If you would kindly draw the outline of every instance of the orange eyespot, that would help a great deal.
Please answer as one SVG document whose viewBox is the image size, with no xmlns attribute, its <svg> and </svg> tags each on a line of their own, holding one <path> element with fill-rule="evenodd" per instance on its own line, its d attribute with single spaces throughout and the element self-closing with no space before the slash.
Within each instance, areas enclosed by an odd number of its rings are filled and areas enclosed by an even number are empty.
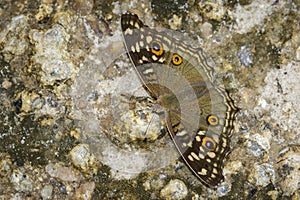
<svg viewBox="0 0 300 200">
<path fill-rule="evenodd" d="M 177 54 L 173 54 L 172 59 L 172 63 L 175 65 L 180 65 L 181 64 L 183 60 L 182 61 L 182 57 Z"/>
<path fill-rule="evenodd" d="M 212 138 L 208 137 L 204 137 L 202 141 L 202 146 L 209 151 L 213 151 L 216 147 L 216 143 Z"/>
<path fill-rule="evenodd" d="M 218 125 L 219 121 L 218 117 L 214 115 L 209 115 L 207 118 L 207 120 L 208 124 L 213 126 Z"/>
<path fill-rule="evenodd" d="M 151 47 L 152 45 L 151 52 L 157 56 L 161 56 L 163 53 L 163 48 L 161 43 L 157 42 L 152 42 L 152 43 Z"/>
</svg>

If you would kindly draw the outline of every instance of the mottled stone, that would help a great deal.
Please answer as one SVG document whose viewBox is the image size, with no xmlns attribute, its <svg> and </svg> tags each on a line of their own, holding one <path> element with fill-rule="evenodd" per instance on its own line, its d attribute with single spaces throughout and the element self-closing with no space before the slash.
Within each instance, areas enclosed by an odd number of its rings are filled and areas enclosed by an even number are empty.
<svg viewBox="0 0 300 200">
<path fill-rule="evenodd" d="M 247 144 L 247 151 L 251 154 L 258 157 L 262 157 L 265 153 L 269 154 L 271 142 L 272 140 L 272 134 L 269 132 L 271 131 L 265 131 L 260 134 L 257 133 L 252 135 L 250 139 Z"/>
<path fill-rule="evenodd" d="M 80 187 L 76 189 L 75 194 L 75 199 L 85 200 L 89 200 L 92 199 L 92 195 L 95 188 L 95 183 L 93 182 L 86 182 L 88 183 L 83 183 Z"/>
<path fill-rule="evenodd" d="M 53 187 L 52 185 L 45 185 L 42 189 L 40 193 L 43 200 L 52 199 Z"/>
<path fill-rule="evenodd" d="M 229 163 L 226 165 L 225 166 L 223 170 L 224 174 L 230 173 L 237 174 L 241 171 L 242 167 L 243 169 L 242 162 L 239 160 L 235 160 L 237 161 L 233 161 Z"/>
<path fill-rule="evenodd" d="M 224 183 L 220 185 L 219 185 L 217 189 L 217 195 L 220 197 L 227 195 L 231 190 L 231 185 Z"/>
<path fill-rule="evenodd" d="M 281 45 L 282 63 L 284 63 L 285 64 L 291 60 L 293 60 L 299 62 L 300 62 L 300 26 L 299 24 L 295 24 L 294 27 L 292 34 L 293 35 L 289 37 L 287 41 L 286 40 L 282 46 Z M 280 33 L 283 34 L 285 33 Z"/>
<path fill-rule="evenodd" d="M 52 14 L 53 10 L 52 3 L 54 2 L 49 1 L 45 1 L 40 4 L 39 9 L 36 15 L 35 14 L 35 18 L 37 21 L 41 21 L 43 20 L 47 17 L 48 17 Z"/>
<path fill-rule="evenodd" d="M 151 189 L 150 180 L 146 180 L 143 184 L 144 189 L 147 191 Z"/>
<path fill-rule="evenodd" d="M 52 177 L 58 178 L 59 179 L 63 181 L 71 182 L 73 181 L 77 181 L 80 179 L 73 167 L 65 167 L 58 163 L 54 164 L 51 163 L 47 165 L 45 169 L 48 174 Z"/>
<path fill-rule="evenodd" d="M 92 11 L 94 5 L 94 1 L 92 0 L 73 0 L 69 3 L 71 3 L 74 10 L 82 15 L 86 15 L 91 13 L 90 12 Z"/>
<path fill-rule="evenodd" d="M 237 55 L 239 59 L 241 64 L 247 67 L 251 66 L 253 63 L 253 55 L 251 51 L 252 50 L 247 49 L 246 46 L 242 46 L 240 50 L 237 54 Z"/>
<path fill-rule="evenodd" d="M 23 15 L 18 15 L 20 16 L 13 17 L 11 22 L 6 29 L 0 32 L 0 42 L 3 46 L 2 52 L 6 61 L 9 62 L 16 57 L 25 54 L 27 49 L 29 48 L 28 35 L 29 26 L 28 21 L 28 17 Z"/>
<path fill-rule="evenodd" d="M 236 24 L 235 28 L 238 33 L 243 34 L 249 32 L 251 28 L 255 27 L 257 25 L 263 25 L 264 23 L 264 19 L 270 15 L 276 7 L 271 5 L 275 2 L 268 0 L 269 1 L 261 0 L 256 0 L 251 3 L 251 4 L 243 6 L 237 4 L 237 8 L 232 12 L 233 17 L 235 18 Z M 285 3 L 283 0 L 278 6 L 283 7 Z"/>
<path fill-rule="evenodd" d="M 8 89 L 12 86 L 12 82 L 8 81 L 9 80 L 4 80 L 2 83 L 2 88 L 7 89 Z"/>
<path fill-rule="evenodd" d="M 35 109 L 39 109 L 43 106 L 44 102 L 43 99 L 40 98 L 40 95 L 36 94 L 35 92 L 31 92 L 23 91 L 21 94 L 22 101 L 22 105 L 21 110 L 22 111 L 26 113 L 33 111 Z"/>
<path fill-rule="evenodd" d="M 182 23 L 182 17 L 180 17 L 175 14 L 174 14 L 171 20 L 169 20 L 169 24 L 171 29 L 173 30 L 177 30 L 181 27 Z"/>
<path fill-rule="evenodd" d="M 90 152 L 89 146 L 85 144 L 79 144 L 72 149 L 69 154 L 71 158 L 72 162 L 76 167 L 80 168 L 84 171 L 86 171 L 95 164 L 95 158 Z"/>
<path fill-rule="evenodd" d="M 22 192 L 31 192 L 34 188 L 34 183 L 32 179 L 27 175 L 22 173 L 21 171 L 16 170 L 15 169 L 11 175 L 10 180 L 11 182 L 14 186 L 17 191 Z"/>
<path fill-rule="evenodd" d="M 25 194 L 23 193 L 17 193 L 13 194 L 12 198 L 9 200 L 21 200 L 25 198 Z"/>
<path fill-rule="evenodd" d="M 216 20 L 217 21 L 221 21 L 228 13 L 227 9 L 223 6 L 223 2 L 221 1 L 212 2 L 206 1 L 200 1 L 198 5 L 199 7 L 200 12 L 210 19 Z"/>
<path fill-rule="evenodd" d="M 292 147 L 286 147 L 281 150 L 278 159 L 276 166 L 276 170 L 280 178 L 278 183 L 277 183 L 284 193 L 284 194 L 288 196 L 297 195 L 297 190 L 299 193 L 300 178 L 299 180 L 300 174 L 300 148 L 296 146 Z"/>
<path fill-rule="evenodd" d="M 266 116 L 270 117 L 272 121 L 276 122 L 280 127 L 281 131 L 279 137 L 272 138 L 276 140 L 283 139 L 290 140 L 291 143 L 300 144 L 300 137 L 297 137 L 297 133 L 299 133 L 300 129 L 300 121 L 298 120 L 300 117 L 300 105 L 299 101 L 300 95 L 300 81 L 299 77 L 300 71 L 300 62 L 291 62 L 286 65 L 284 65 L 279 69 L 275 69 L 270 71 L 267 75 L 265 79 L 266 85 L 261 88 L 261 94 L 258 98 L 258 104 L 254 110 L 258 116 L 264 113 L 270 113 Z M 288 131 L 285 134 L 284 131 Z"/>
<path fill-rule="evenodd" d="M 258 157 L 262 157 L 264 153 L 264 151 L 257 141 L 255 140 L 249 140 L 247 143 L 247 152 L 252 155 Z"/>
<path fill-rule="evenodd" d="M 150 185 L 152 189 L 158 190 L 162 189 L 166 182 L 167 181 L 162 178 L 155 178 L 150 181 Z"/>
<path fill-rule="evenodd" d="M 58 12 L 54 14 L 53 19 L 53 20 L 56 24 L 60 24 L 61 25 L 66 29 L 67 29 L 67 30 L 71 28 L 74 23 L 76 19 L 76 17 L 72 11 L 68 10 L 63 12 Z"/>
<path fill-rule="evenodd" d="M 201 27 L 201 36 L 204 38 L 202 39 L 208 40 L 212 35 L 212 24 L 207 22 L 206 22 L 202 24 Z"/>
<path fill-rule="evenodd" d="M 275 178 L 275 175 L 274 166 L 270 164 L 266 163 L 262 164 L 255 164 L 251 170 L 248 180 L 253 184 L 255 185 L 264 187 L 273 182 L 274 182 Z"/>
<path fill-rule="evenodd" d="M 173 179 L 161 190 L 160 195 L 161 197 L 166 199 L 169 200 L 173 199 L 174 200 L 178 200 L 185 199 L 188 193 L 188 190 L 184 182 L 180 180 L 176 179 Z"/>
<path fill-rule="evenodd" d="M 10 156 L 0 154 L 0 159 L 1 157 L 0 164 L 0 174 L 2 177 L 6 177 L 8 173 L 9 174 L 11 170 L 11 168 L 12 162 L 9 157 Z"/>
<path fill-rule="evenodd" d="M 33 56 L 35 63 L 41 65 L 41 80 L 44 84 L 48 85 L 52 85 L 56 81 L 67 80 L 65 79 L 71 78 L 75 76 L 77 71 L 76 67 L 73 63 L 69 54 L 67 50 L 67 43 L 70 37 L 70 36 L 62 26 L 56 24 L 50 29 L 45 32 L 41 32 L 36 30 L 32 30 L 30 34 L 31 40 L 35 45 L 36 54 Z"/>
</svg>

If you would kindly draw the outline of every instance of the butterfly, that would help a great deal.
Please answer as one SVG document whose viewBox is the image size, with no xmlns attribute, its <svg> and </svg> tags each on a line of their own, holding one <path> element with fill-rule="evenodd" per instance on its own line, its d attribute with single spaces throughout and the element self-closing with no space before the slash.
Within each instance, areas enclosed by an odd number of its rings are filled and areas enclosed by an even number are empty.
<svg viewBox="0 0 300 200">
<path fill-rule="evenodd" d="M 189 168 L 200 180 L 205 185 L 211 187 L 215 187 L 224 179 L 223 172 L 223 164 L 224 160 L 230 151 L 230 139 L 234 125 L 234 121 L 237 109 L 228 93 L 220 82 L 216 77 L 214 69 L 215 65 L 211 58 L 204 52 L 202 48 L 196 48 L 184 43 L 184 39 L 178 37 L 175 32 L 150 28 L 141 21 L 136 14 L 127 12 L 121 16 L 121 26 L 125 45 L 128 54 L 140 79 L 150 96 L 155 100 L 164 108 L 164 118 L 167 129 L 179 152 L 184 161 Z"/>
</svg>

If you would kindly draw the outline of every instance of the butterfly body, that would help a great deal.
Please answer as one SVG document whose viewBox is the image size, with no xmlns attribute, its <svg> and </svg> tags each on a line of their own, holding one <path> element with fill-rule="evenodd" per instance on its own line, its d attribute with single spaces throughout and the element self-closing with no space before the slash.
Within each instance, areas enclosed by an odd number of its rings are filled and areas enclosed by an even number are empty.
<svg viewBox="0 0 300 200">
<path fill-rule="evenodd" d="M 122 15 L 121 24 L 126 48 L 130 58 L 135 67 L 136 71 L 148 92 L 165 110 L 165 121 L 168 130 L 177 148 L 185 162 L 198 178 L 207 186 L 213 187 L 219 184 L 224 178 L 222 173 L 223 161 L 230 150 L 229 144 L 235 115 L 237 110 L 228 94 L 220 83 L 215 77 L 214 67 L 214 63 L 204 52 L 202 48 L 194 48 L 185 44 L 181 41 L 173 38 L 174 32 L 165 30 L 161 31 L 150 28 L 142 23 L 136 14 L 127 13 Z"/>
</svg>

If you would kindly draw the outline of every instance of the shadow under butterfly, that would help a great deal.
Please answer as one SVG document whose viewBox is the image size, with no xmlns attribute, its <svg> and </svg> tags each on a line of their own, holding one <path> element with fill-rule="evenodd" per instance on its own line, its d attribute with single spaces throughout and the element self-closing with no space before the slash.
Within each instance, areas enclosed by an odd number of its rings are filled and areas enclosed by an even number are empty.
<svg viewBox="0 0 300 200">
<path fill-rule="evenodd" d="M 206 186 L 213 187 L 217 186 L 224 178 L 222 171 L 224 159 L 230 151 L 230 139 L 234 120 L 237 110 L 232 100 L 220 82 L 215 76 L 214 71 L 214 63 L 209 56 L 204 53 L 202 48 L 195 48 L 183 43 L 175 32 L 168 30 L 158 30 L 150 28 L 141 22 L 137 15 L 128 12 L 121 17 L 121 25 L 126 48 L 129 56 L 134 66 L 139 77 L 150 96 L 163 108 L 165 121 L 167 129 L 179 152 L 185 162 L 190 169 Z"/>
</svg>

